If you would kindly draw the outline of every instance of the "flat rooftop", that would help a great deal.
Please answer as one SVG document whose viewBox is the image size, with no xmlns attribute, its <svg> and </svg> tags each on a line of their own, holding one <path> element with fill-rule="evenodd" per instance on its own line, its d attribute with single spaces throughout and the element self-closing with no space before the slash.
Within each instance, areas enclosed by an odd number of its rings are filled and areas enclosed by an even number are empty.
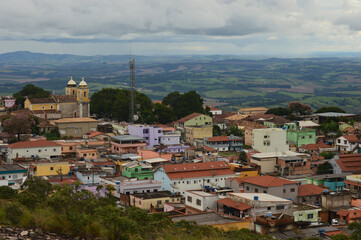
<svg viewBox="0 0 361 240">
<path fill-rule="evenodd" d="M 136 193 L 132 194 L 134 197 L 144 199 L 164 198 L 169 197 L 176 197 L 178 196 L 172 195 L 170 191 L 159 191 L 157 192 L 152 192 L 140 193 Z"/>
<path fill-rule="evenodd" d="M 223 224 L 239 222 L 246 221 L 235 217 L 225 215 L 216 213 L 214 212 L 210 212 L 208 213 L 203 213 L 180 216 L 178 216 L 172 217 L 172 221 L 177 222 L 184 220 L 189 221 L 193 221 L 197 223 L 199 225 L 210 225 Z"/>
<path fill-rule="evenodd" d="M 293 201 L 289 200 L 264 193 L 229 193 L 229 194 L 237 197 L 246 199 L 254 201 L 254 197 L 258 197 L 258 201 L 269 202 L 287 202 L 291 203 Z"/>
<path fill-rule="evenodd" d="M 192 193 L 203 197 L 213 197 L 217 195 L 210 193 L 199 190 L 200 191 L 194 191 L 190 190 L 186 192 Z"/>
<path fill-rule="evenodd" d="M 318 113 L 313 115 L 315 115 L 323 117 L 345 117 L 356 116 L 356 114 L 339 113 L 334 112 L 328 112 L 324 113 Z"/>
<path fill-rule="evenodd" d="M 282 158 L 290 156 L 303 156 L 307 154 L 302 153 L 298 153 L 290 151 L 283 151 L 281 152 L 272 152 L 260 153 L 256 153 L 252 155 L 251 156 L 251 157 L 258 158 L 265 158 L 278 157 L 282 157 Z"/>
</svg>

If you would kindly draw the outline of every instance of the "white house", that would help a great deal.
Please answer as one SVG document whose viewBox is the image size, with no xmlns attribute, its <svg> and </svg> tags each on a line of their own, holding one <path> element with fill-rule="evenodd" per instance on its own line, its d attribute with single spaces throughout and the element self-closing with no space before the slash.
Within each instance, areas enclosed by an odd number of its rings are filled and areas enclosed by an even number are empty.
<svg viewBox="0 0 361 240">
<path fill-rule="evenodd" d="M 211 112 L 213 116 L 217 115 L 221 115 L 222 114 L 222 110 L 214 107 L 210 107 L 210 114 Z"/>
<path fill-rule="evenodd" d="M 284 152 L 289 150 L 289 145 L 288 147 L 286 135 L 287 134 L 286 130 L 277 128 L 265 128 L 263 129 L 254 129 L 253 132 L 253 149 L 263 153 L 268 152 Z"/>
<path fill-rule="evenodd" d="M 195 191 L 186 191 L 185 194 L 185 205 L 201 211 L 216 211 L 217 209 L 217 202 L 215 201 L 219 200 L 219 195 L 210 193 L 199 190 Z"/>
<path fill-rule="evenodd" d="M 187 190 L 195 190 L 204 188 L 204 186 L 217 187 L 225 187 L 225 180 L 230 177 L 234 177 L 234 173 L 226 162 L 222 161 L 215 162 L 188 163 L 182 164 L 171 164 L 163 165 L 157 169 L 154 173 L 154 180 L 162 182 L 162 190 L 170 191 L 173 193 L 179 193 L 184 195 Z"/>
<path fill-rule="evenodd" d="M 336 144 L 335 142 L 336 149 L 340 152 L 350 152 L 355 153 L 357 152 L 359 147 L 360 141 L 355 135 L 344 135 L 346 136 L 342 136 L 336 139 Z"/>
<path fill-rule="evenodd" d="M 18 158 L 33 158 L 37 157 L 41 158 L 50 159 L 59 157 L 61 154 L 61 145 L 52 141 L 44 140 L 40 140 L 36 141 L 24 141 L 18 142 L 11 144 L 8 145 L 8 149 L 7 158 L 8 163 L 12 163 L 12 160 Z"/>
<path fill-rule="evenodd" d="M 0 186 L 11 186 L 15 184 L 15 181 L 19 180 L 22 183 L 27 174 L 27 170 L 21 166 L 17 164 L 11 164 L 7 165 L 0 165 Z"/>
</svg>

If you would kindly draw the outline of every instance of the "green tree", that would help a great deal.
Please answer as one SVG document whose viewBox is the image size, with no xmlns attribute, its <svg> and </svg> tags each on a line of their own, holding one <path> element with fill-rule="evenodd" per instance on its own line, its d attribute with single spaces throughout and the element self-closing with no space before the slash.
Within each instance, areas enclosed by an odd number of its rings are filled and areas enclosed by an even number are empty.
<svg viewBox="0 0 361 240">
<path fill-rule="evenodd" d="M 348 225 L 348 229 L 353 230 L 352 234 L 351 235 L 351 239 L 356 240 L 361 239 L 361 223 L 359 222 L 353 222 Z"/>
<path fill-rule="evenodd" d="M 326 159 L 332 159 L 333 158 L 335 154 L 331 153 L 323 152 L 319 154 L 324 157 Z"/>
<path fill-rule="evenodd" d="M 333 169 L 332 165 L 328 162 L 326 162 L 324 163 L 319 165 L 317 170 L 317 174 L 331 174 L 333 173 Z"/>
<path fill-rule="evenodd" d="M 217 125 L 213 125 L 213 135 L 216 136 L 221 136 L 221 132 L 222 132 L 220 127 Z"/>
<path fill-rule="evenodd" d="M 0 199 L 14 199 L 16 197 L 17 193 L 17 191 L 7 186 L 0 186 Z"/>
<path fill-rule="evenodd" d="M 320 129 L 326 134 L 330 132 L 335 132 L 339 131 L 339 128 L 338 123 L 332 120 L 327 122 L 322 123 Z"/>
<path fill-rule="evenodd" d="M 21 206 L 15 203 L 8 205 L 5 209 L 5 215 L 8 220 L 13 224 L 16 225 L 20 222 L 23 215 L 23 209 L 22 211 Z"/>
<path fill-rule="evenodd" d="M 292 112 L 289 108 L 279 107 L 275 108 L 272 108 L 267 111 L 266 114 L 273 114 L 279 116 L 286 116 L 291 114 Z"/>
<path fill-rule="evenodd" d="M 106 118 L 115 119 L 119 121 L 129 121 L 130 95 L 130 90 L 110 88 L 105 88 L 91 95 L 91 113 L 95 114 L 99 117 Z M 149 123 L 153 123 L 155 120 L 152 110 L 152 101 L 145 94 L 141 93 L 135 92 L 135 98 L 137 108 L 135 112 L 139 112 L 139 118 L 138 122 Z"/>
<path fill-rule="evenodd" d="M 243 163 L 247 161 L 247 155 L 245 151 L 241 151 L 238 155 L 238 161 L 241 163 Z"/>
<path fill-rule="evenodd" d="M 157 122 L 161 124 L 166 124 L 174 121 L 177 120 L 177 117 L 173 109 L 173 108 L 170 107 L 166 105 L 158 103 L 157 102 L 154 106 L 153 113 L 155 117 Z"/>
<path fill-rule="evenodd" d="M 332 112 L 343 113 L 347 113 L 344 110 L 338 107 L 334 106 L 330 106 L 328 107 L 322 107 L 318 109 L 315 113 L 321 113 Z"/>
<path fill-rule="evenodd" d="M 226 131 L 225 130 L 227 136 L 233 135 L 236 136 L 243 136 L 243 131 L 236 126 L 231 126 L 227 128 Z"/>
<path fill-rule="evenodd" d="M 27 84 L 18 92 L 13 94 L 13 97 L 16 98 L 16 104 L 23 106 L 24 106 L 24 102 L 26 98 L 26 97 L 31 98 L 46 98 L 50 97 L 50 92 L 43 89 L 44 88 L 36 87 L 35 85 L 31 84 Z"/>
<path fill-rule="evenodd" d="M 167 105 L 173 108 L 174 110 L 176 106 L 176 105 L 179 100 L 181 96 L 182 95 L 178 92 L 173 92 L 169 93 L 166 97 L 165 96 L 162 102 L 162 104 Z"/>
</svg>

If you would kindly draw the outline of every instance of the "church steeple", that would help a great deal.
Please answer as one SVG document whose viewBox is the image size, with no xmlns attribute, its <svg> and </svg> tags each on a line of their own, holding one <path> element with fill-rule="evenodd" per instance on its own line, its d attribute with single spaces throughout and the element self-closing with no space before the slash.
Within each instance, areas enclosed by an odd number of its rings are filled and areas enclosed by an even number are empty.
<svg viewBox="0 0 361 240">
<path fill-rule="evenodd" d="M 66 87 L 66 95 L 75 95 L 77 94 L 77 90 L 76 83 L 73 79 L 72 77 L 71 77 Z"/>
</svg>

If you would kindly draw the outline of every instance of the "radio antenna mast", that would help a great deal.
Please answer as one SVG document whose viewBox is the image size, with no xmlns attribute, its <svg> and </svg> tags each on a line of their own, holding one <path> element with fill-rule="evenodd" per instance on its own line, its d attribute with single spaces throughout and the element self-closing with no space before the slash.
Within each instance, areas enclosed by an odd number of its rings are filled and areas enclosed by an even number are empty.
<svg viewBox="0 0 361 240">
<path fill-rule="evenodd" d="M 129 114 L 130 112 L 130 117 L 129 121 L 132 125 L 134 123 L 135 119 L 134 120 L 135 116 L 135 94 L 134 90 L 135 84 L 134 74 L 135 66 L 135 60 L 131 55 L 131 43 L 130 46 L 130 56 L 129 60 L 130 78 L 130 94 L 131 92 L 130 101 L 130 109 Z"/>
</svg>

